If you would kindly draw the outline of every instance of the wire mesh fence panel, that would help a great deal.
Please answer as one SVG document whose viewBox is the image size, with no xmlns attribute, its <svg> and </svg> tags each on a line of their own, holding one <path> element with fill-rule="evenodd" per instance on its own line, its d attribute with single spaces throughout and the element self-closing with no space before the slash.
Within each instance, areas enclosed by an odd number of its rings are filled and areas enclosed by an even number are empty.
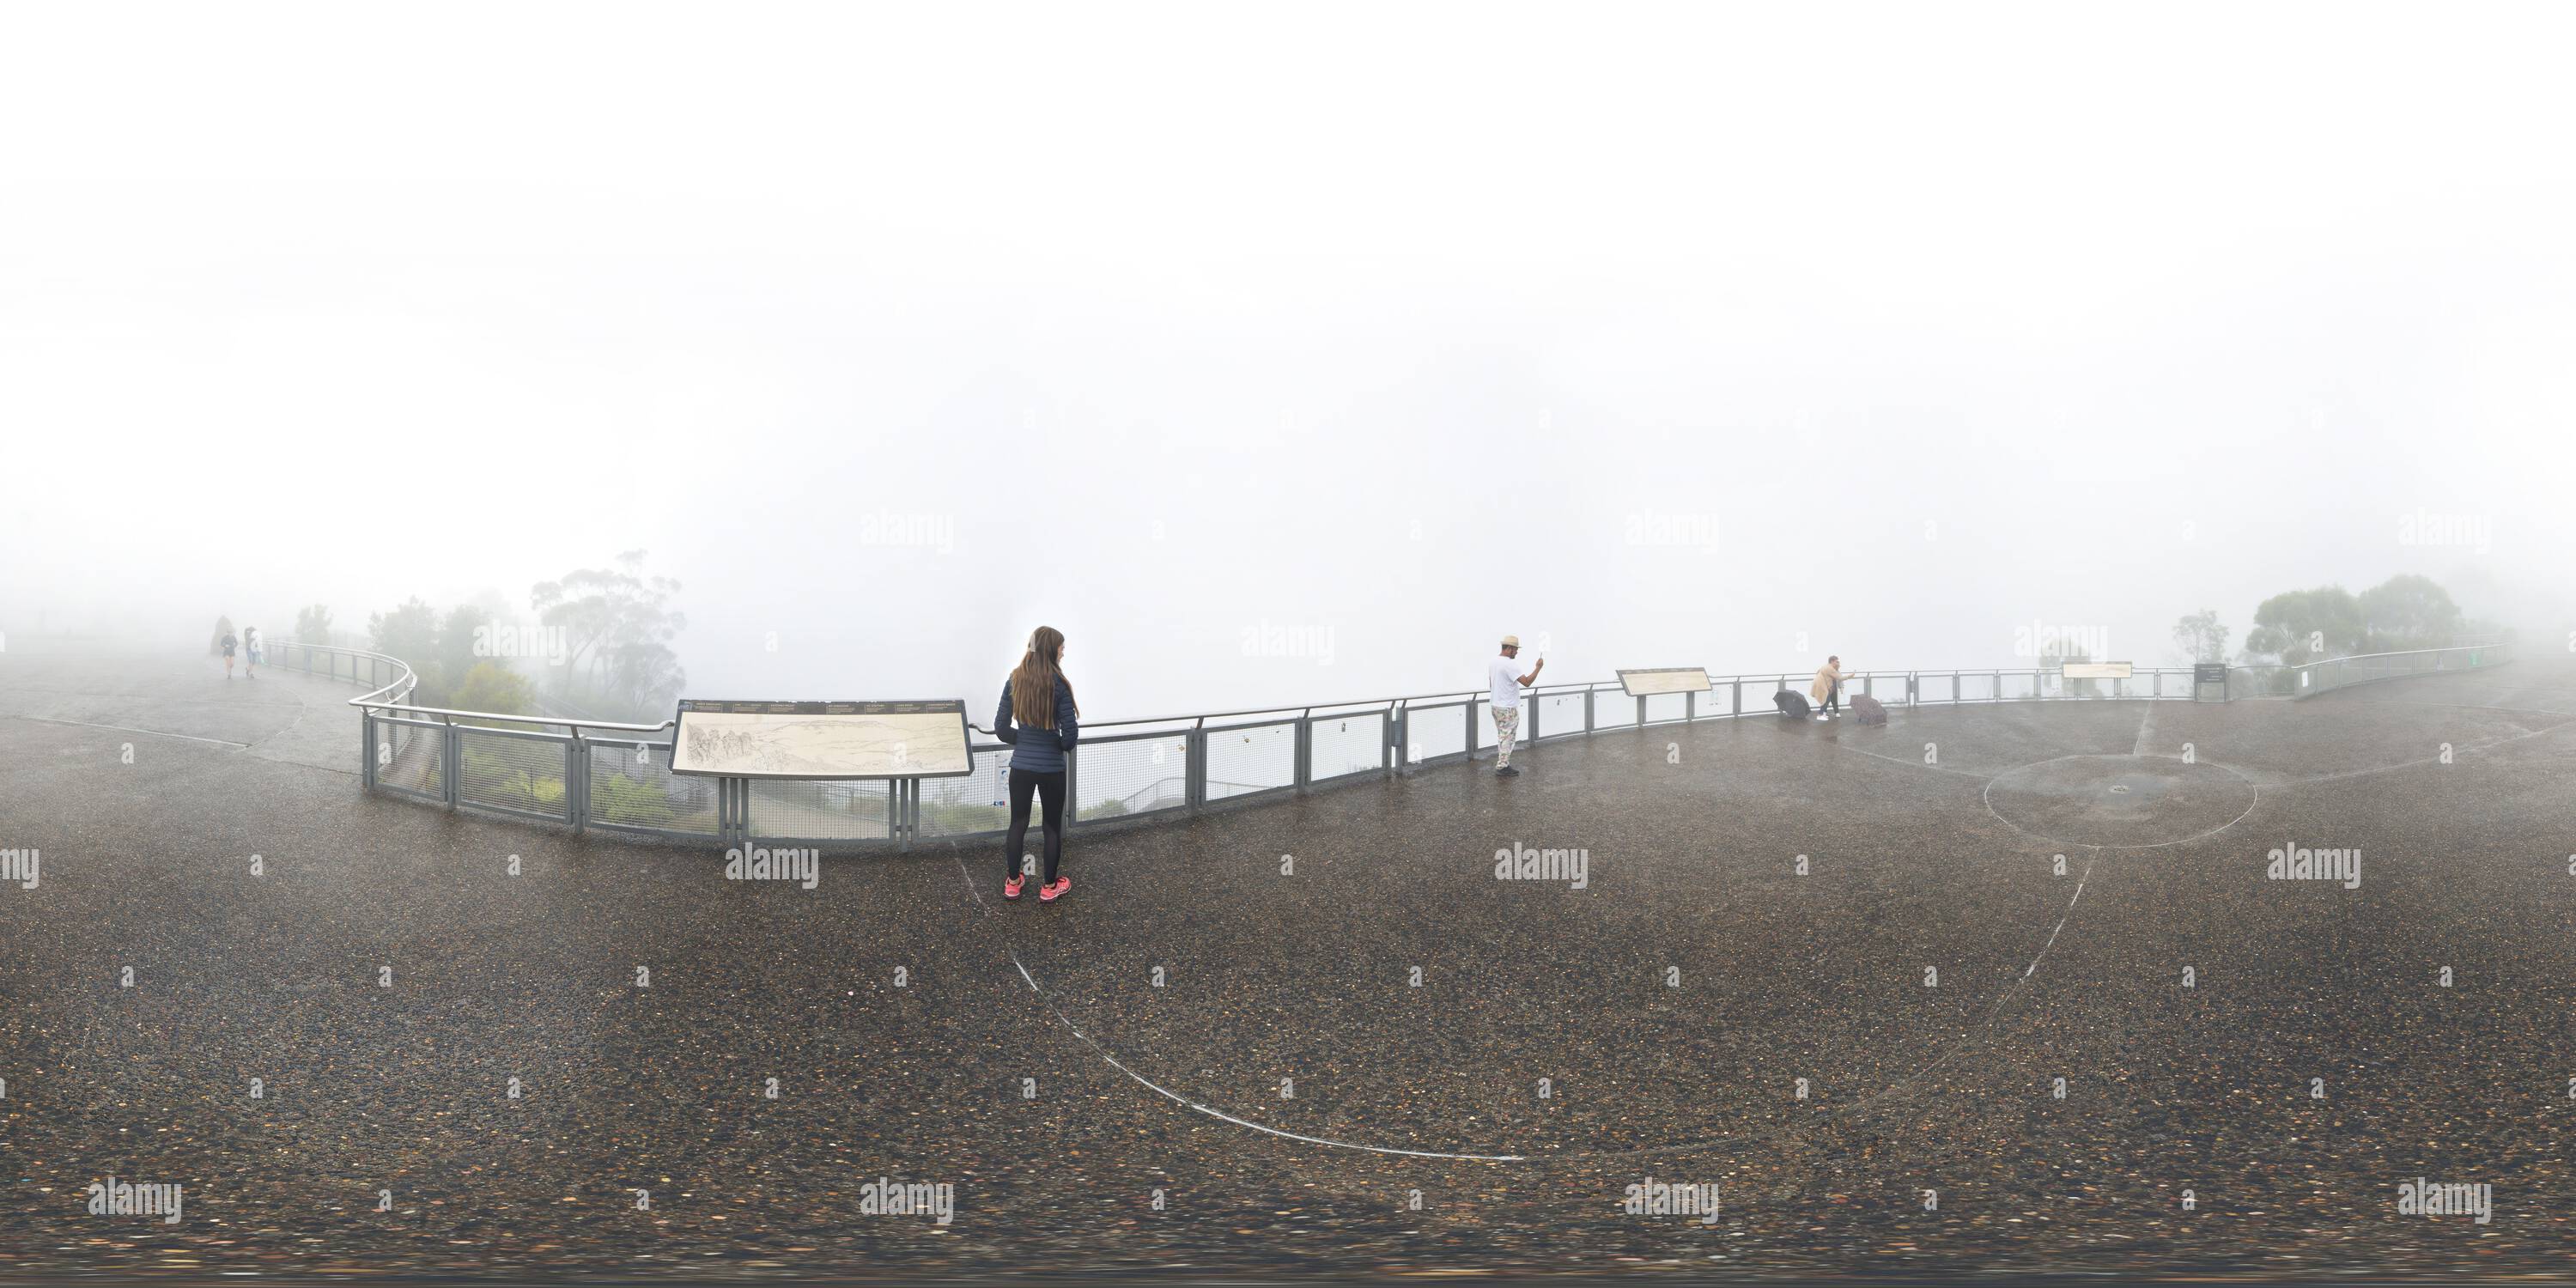
<svg viewBox="0 0 2576 1288">
<path fill-rule="evenodd" d="M 1466 749 L 1465 717 L 1466 703 L 1435 706 L 1408 707 L 1406 715 L 1407 760 L 1416 763 L 1461 753 Z"/>
<path fill-rule="evenodd" d="M 1002 831 L 1008 827 L 1008 768 L 1013 750 L 1006 747 L 974 751 L 971 755 L 972 773 L 958 777 L 921 780 L 920 829 L 922 836 L 957 836 Z"/>
<path fill-rule="evenodd" d="M 1958 695 L 1957 677 L 1947 674 L 1924 674 L 1917 677 L 1917 701 L 1925 703 L 1954 701 Z"/>
<path fill-rule="evenodd" d="M 650 831 L 662 831 L 711 836 L 717 833 L 716 779 L 669 774 L 670 753 L 668 743 L 592 743 L 587 818 L 592 825 Z"/>
<path fill-rule="evenodd" d="M 1525 707 L 1535 707 L 1537 726 L 1541 736 L 1549 738 L 1581 734 L 1586 731 L 1585 712 L 1585 695 L 1581 693 L 1548 694 L 1526 701 Z M 1529 733 L 1525 727 L 1523 737 Z"/>
<path fill-rule="evenodd" d="M 438 728 L 378 719 L 376 726 L 377 782 L 380 786 L 444 801 L 444 731 Z"/>
<path fill-rule="evenodd" d="M 1176 733 L 1148 738 L 1112 742 L 1084 741 L 1077 752 L 1075 820 L 1095 820 L 1176 808 L 1187 805 L 1187 735 Z"/>
<path fill-rule="evenodd" d="M 849 780 L 754 780 L 749 782 L 747 827 L 750 838 L 838 840 L 886 839 L 892 836 L 890 817 L 891 786 L 883 781 Z"/>
<path fill-rule="evenodd" d="M 1685 695 L 1674 693 L 1648 695 L 1646 702 L 1646 718 L 1650 722 L 1678 721 L 1684 719 L 1688 710 L 1688 703 Z"/>
<path fill-rule="evenodd" d="M 524 739 L 458 725 L 452 732 L 458 740 L 459 766 L 457 796 L 459 803 L 515 811 L 568 822 L 570 809 L 564 776 L 566 741 Z"/>
<path fill-rule="evenodd" d="M 1996 676 L 1991 673 L 1964 673 L 1957 677 L 1958 699 L 1964 701 L 1991 701 L 1997 698 Z"/>
<path fill-rule="evenodd" d="M 1295 725 L 1290 723 L 1211 731 L 1205 734 L 1208 758 L 1206 796 L 1210 801 L 1294 785 Z"/>
<path fill-rule="evenodd" d="M 2231 668 L 2228 684 L 2229 696 L 2233 698 L 2275 696 L 2290 696 L 2294 691 L 2295 677 L 2293 668 L 2281 665 L 2265 664 Z"/>
<path fill-rule="evenodd" d="M 2007 700 L 2029 699 L 2039 696 L 2039 675 L 2033 672 L 2004 672 L 1999 677 L 2000 697 Z"/>
<path fill-rule="evenodd" d="M 1490 698 L 1476 700 L 1473 724 L 1478 749 L 1497 747 L 1497 734 L 1492 718 L 1492 704 Z"/>
<path fill-rule="evenodd" d="M 1355 715 L 1313 719 L 1311 729 L 1309 780 L 1317 782 L 1356 773 L 1374 773 L 1383 768 L 1386 721 L 1382 713 L 1371 712 Z"/>
</svg>

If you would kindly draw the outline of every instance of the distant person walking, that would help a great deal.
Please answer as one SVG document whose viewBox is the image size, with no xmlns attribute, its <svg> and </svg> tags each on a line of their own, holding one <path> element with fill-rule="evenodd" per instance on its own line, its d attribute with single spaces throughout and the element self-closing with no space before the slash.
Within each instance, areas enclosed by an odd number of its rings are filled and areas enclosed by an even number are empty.
<svg viewBox="0 0 2576 1288">
<path fill-rule="evenodd" d="M 1489 665 L 1490 705 L 1498 742 L 1497 776 L 1518 776 L 1519 771 L 1509 764 L 1516 743 L 1520 712 L 1520 688 L 1534 682 L 1544 665 L 1543 657 L 1525 675 L 1519 674 L 1516 659 L 1521 645 L 1515 635 L 1505 635 L 1501 642 L 1501 654 Z"/>
<path fill-rule="evenodd" d="M 1829 720 L 1831 714 L 1839 711 L 1838 697 L 1841 682 L 1855 677 L 1839 669 L 1839 657 L 1830 655 L 1827 662 L 1817 673 L 1810 693 L 1818 704 L 1817 720 Z"/>
<path fill-rule="evenodd" d="M 236 636 L 228 630 L 220 638 L 219 645 L 224 661 L 228 681 L 233 678 L 233 671 L 238 640 Z"/>
<path fill-rule="evenodd" d="M 262 659 L 262 645 L 256 627 L 244 626 L 242 636 L 242 644 L 246 678 L 256 678 L 256 667 Z"/>
<path fill-rule="evenodd" d="M 1051 627 L 1040 626 L 1031 636 L 1026 653 L 1004 684 L 993 728 L 996 737 L 1014 747 L 1009 774 L 1010 823 L 1006 847 L 1008 874 L 1003 890 L 1006 899 L 1019 899 L 1024 887 L 1024 849 L 1033 793 L 1042 799 L 1044 870 L 1038 899 L 1051 903 L 1069 891 L 1069 878 L 1060 875 L 1066 806 L 1067 753 L 1077 745 L 1079 713 L 1072 688 L 1061 669 L 1066 637 Z"/>
</svg>

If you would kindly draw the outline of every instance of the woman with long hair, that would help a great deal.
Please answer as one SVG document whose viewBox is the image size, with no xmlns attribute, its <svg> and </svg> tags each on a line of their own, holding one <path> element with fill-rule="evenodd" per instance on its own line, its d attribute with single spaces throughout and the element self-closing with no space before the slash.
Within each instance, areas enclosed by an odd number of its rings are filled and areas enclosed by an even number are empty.
<svg viewBox="0 0 2576 1288">
<path fill-rule="evenodd" d="M 1024 657 L 1006 680 L 992 729 L 998 738 L 1014 747 L 1009 775 L 1010 824 L 1006 849 L 1008 875 L 1003 890 L 1005 899 L 1019 899 L 1025 885 L 1024 848 L 1033 792 L 1042 800 L 1044 869 L 1039 901 L 1051 903 L 1069 890 L 1070 880 L 1060 874 L 1067 785 L 1066 754 L 1077 744 L 1079 712 L 1070 683 L 1061 670 L 1066 637 L 1051 627 L 1041 626 L 1031 636 Z"/>
</svg>

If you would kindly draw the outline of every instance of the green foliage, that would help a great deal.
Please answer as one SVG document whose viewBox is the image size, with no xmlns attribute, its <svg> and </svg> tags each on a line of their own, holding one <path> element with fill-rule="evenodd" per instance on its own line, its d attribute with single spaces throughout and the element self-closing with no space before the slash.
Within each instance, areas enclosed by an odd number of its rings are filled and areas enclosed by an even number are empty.
<svg viewBox="0 0 2576 1288">
<path fill-rule="evenodd" d="M 675 579 L 643 575 L 643 550 L 620 552 L 617 569 L 579 569 L 558 580 L 539 583 L 531 589 L 531 604 L 546 626 L 565 629 L 569 658 L 557 683 L 564 697 L 607 716 L 640 717 L 669 710 L 686 679 L 668 642 L 686 625 L 685 616 L 668 608 L 669 597 L 681 587 Z"/>
<path fill-rule="evenodd" d="M 565 788 L 563 777 L 532 771 L 497 751 L 468 741 L 461 751 L 465 782 L 475 784 L 471 795 L 474 802 L 548 813 L 562 812 Z"/>
<path fill-rule="evenodd" d="M 606 822 L 639 827 L 669 827 L 677 813 L 668 797 L 659 787 L 635 781 L 621 773 L 609 773 L 595 777 L 591 787 L 590 808 L 592 818 Z"/>
<path fill-rule="evenodd" d="M 368 622 L 369 648 L 411 664 L 420 683 L 414 700 L 425 705 L 444 705 L 446 678 L 440 674 L 437 662 L 437 617 L 433 607 L 414 596 L 388 612 L 371 614 Z"/>
<path fill-rule="evenodd" d="M 472 672 L 491 663 L 476 654 L 476 630 L 491 625 L 491 615 L 483 609 L 469 605 L 459 605 L 449 611 L 439 624 L 435 639 L 434 653 L 425 659 L 432 662 L 447 694 L 448 704 L 463 709 L 520 712 L 532 710 L 529 706 L 489 707 L 464 701 L 460 696 Z M 422 659 L 408 658 L 417 667 Z"/>
<path fill-rule="evenodd" d="M 501 663 L 485 661 L 476 664 L 464 673 L 463 681 L 446 696 L 446 705 L 461 710 L 507 714 L 536 714 L 534 689 L 525 677 Z M 479 722 L 491 727 L 536 730 L 542 726 L 512 722 Z"/>
<path fill-rule="evenodd" d="M 329 607 L 316 603 L 298 610 L 294 639 L 300 642 L 321 645 L 331 644 L 332 613 Z"/>
<path fill-rule="evenodd" d="M 960 802 L 923 801 L 920 807 L 925 832 L 934 835 L 1002 830 L 1008 826 L 1009 819 L 1007 807 Z"/>
<path fill-rule="evenodd" d="M 2293 666 L 2321 659 L 2361 654 L 2447 647 L 2459 641 L 2465 628 L 2461 612 L 2444 589 L 2428 578 L 2412 574 L 2395 576 L 2356 597 L 2337 585 L 2284 593 L 2263 601 L 2245 638 L 2245 660 L 2258 663 L 2274 661 Z"/>
<path fill-rule="evenodd" d="M 2245 636 L 2245 650 L 2248 661 L 2272 661 L 2296 666 L 2320 658 L 2350 655 L 2364 650 L 2365 634 L 2359 602 L 2340 586 L 2282 593 L 2267 599 L 2255 610 L 2255 625 Z"/>
<path fill-rule="evenodd" d="M 2172 636 L 2177 646 L 2194 662 L 2209 663 L 2223 662 L 2226 658 L 2230 629 L 2219 622 L 2215 609 L 2205 609 L 2197 613 L 2185 615 L 2178 619 L 2173 629 Z"/>
<path fill-rule="evenodd" d="M 2461 638 L 2463 615 L 2446 591 L 2430 579 L 2417 575 L 2399 575 L 2363 593 L 2358 601 L 2364 627 L 2366 652 L 2382 652 L 2447 647 Z"/>
</svg>

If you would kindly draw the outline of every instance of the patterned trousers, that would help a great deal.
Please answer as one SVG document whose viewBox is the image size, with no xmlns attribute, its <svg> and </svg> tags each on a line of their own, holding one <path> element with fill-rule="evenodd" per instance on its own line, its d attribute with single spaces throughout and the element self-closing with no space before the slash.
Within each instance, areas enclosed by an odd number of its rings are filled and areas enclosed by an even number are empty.
<svg viewBox="0 0 2576 1288">
<path fill-rule="evenodd" d="M 1498 767 L 1508 767 L 1516 741 L 1521 712 L 1517 709 L 1507 709 L 1496 707 L 1490 710 L 1495 725 L 1498 747 Z"/>
</svg>

